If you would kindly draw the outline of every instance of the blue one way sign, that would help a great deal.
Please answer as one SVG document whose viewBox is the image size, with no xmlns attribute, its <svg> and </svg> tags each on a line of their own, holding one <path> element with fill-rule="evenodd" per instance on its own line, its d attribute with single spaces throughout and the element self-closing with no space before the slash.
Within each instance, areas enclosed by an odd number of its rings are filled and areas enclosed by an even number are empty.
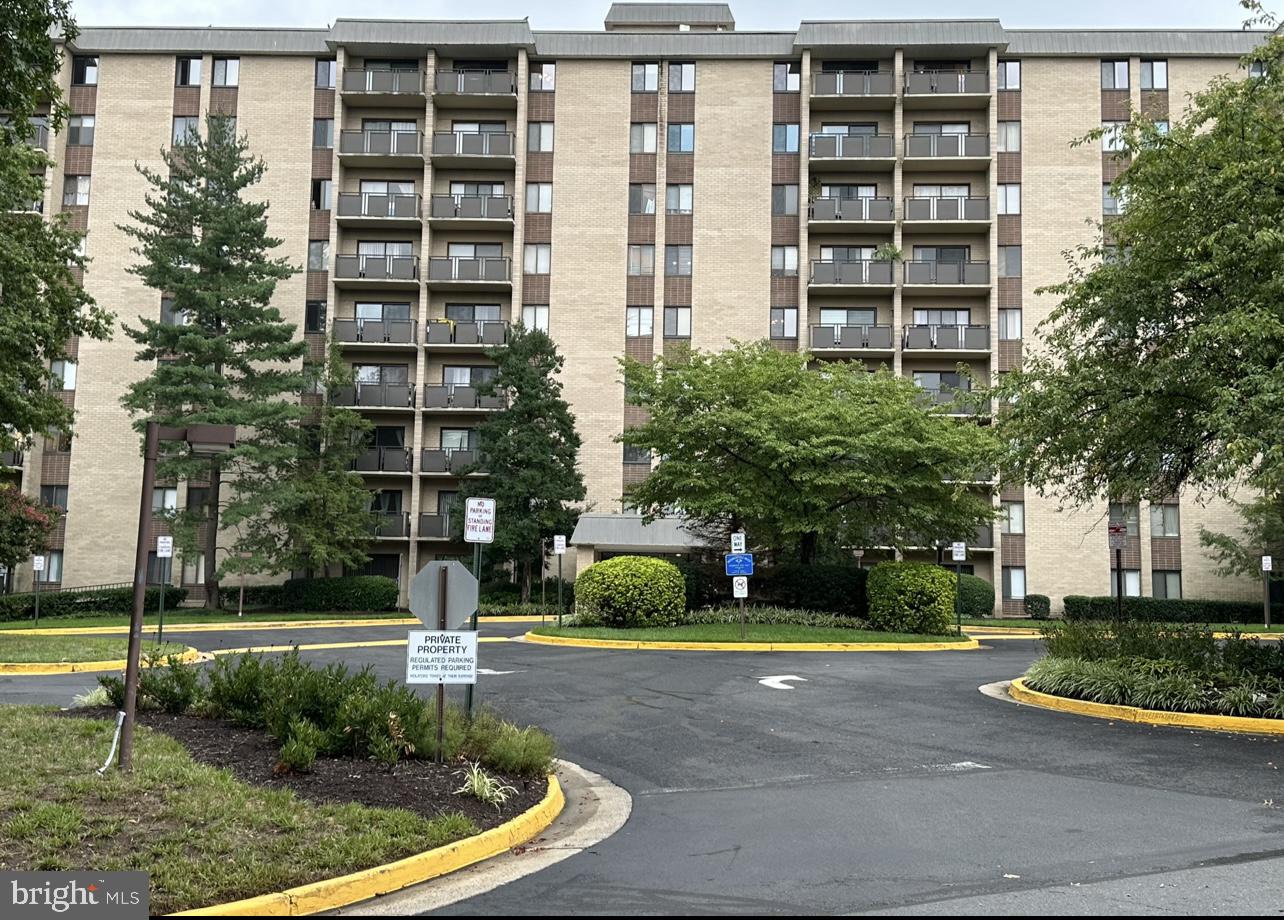
<svg viewBox="0 0 1284 920">
<path fill-rule="evenodd" d="M 725 565 L 725 575 L 730 576 L 753 576 L 753 557 L 751 553 L 729 553 L 724 555 Z"/>
</svg>

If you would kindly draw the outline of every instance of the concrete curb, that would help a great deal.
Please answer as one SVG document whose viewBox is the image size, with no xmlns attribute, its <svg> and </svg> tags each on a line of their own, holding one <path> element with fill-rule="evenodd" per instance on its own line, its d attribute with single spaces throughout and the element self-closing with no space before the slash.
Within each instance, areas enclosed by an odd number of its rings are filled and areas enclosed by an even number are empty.
<svg viewBox="0 0 1284 920">
<path fill-rule="evenodd" d="M 1145 724 L 1235 733 L 1284 735 L 1284 719 L 1272 719 L 1169 712 L 1097 703 L 1047 694 L 1029 688 L 1020 677 L 1012 681 L 1008 689 L 1010 696 L 1017 701 L 1057 711 L 1097 718 Z"/>
<path fill-rule="evenodd" d="M 969 638 L 958 642 L 892 643 L 761 643 L 739 642 L 662 642 L 558 637 L 527 632 L 523 638 L 529 643 L 568 647 L 625 650 L 704 651 L 727 652 L 924 652 L 969 650 L 981 648 L 976 639 Z"/>
<path fill-rule="evenodd" d="M 115 660 L 56 663 L 44 662 L 0 663 L 0 675 L 41 676 L 76 673 L 121 671 L 127 667 L 127 660 Z M 204 655 L 197 649 L 189 647 L 177 657 L 182 663 L 189 664 L 204 660 Z M 140 662 L 141 667 L 149 667 L 145 659 Z M 166 663 L 162 660 L 161 667 Z"/>
<path fill-rule="evenodd" d="M 382 618 L 282 621 L 232 621 L 217 623 L 167 623 L 166 628 L 173 632 L 222 632 L 256 630 L 274 630 L 400 626 L 421 627 L 419 619 L 409 618 Z M 39 629 L 24 628 L 14 629 L 0 629 L 0 635 L 8 634 L 28 636 L 37 635 L 63 636 L 82 635 L 128 635 L 129 626 L 100 626 L 96 627 L 74 627 Z M 556 618 L 533 616 L 481 616 L 478 623 L 531 623 L 546 622 Z M 155 630 L 155 624 L 144 625 L 144 633 Z"/>
<path fill-rule="evenodd" d="M 547 794 L 540 804 L 497 827 L 469 838 L 397 861 L 347 875 L 247 899 L 180 912 L 175 916 L 301 916 L 332 910 L 402 889 L 446 874 L 497 855 L 528 841 L 547 828 L 562 811 L 566 801 L 556 775 L 549 774 Z"/>
</svg>

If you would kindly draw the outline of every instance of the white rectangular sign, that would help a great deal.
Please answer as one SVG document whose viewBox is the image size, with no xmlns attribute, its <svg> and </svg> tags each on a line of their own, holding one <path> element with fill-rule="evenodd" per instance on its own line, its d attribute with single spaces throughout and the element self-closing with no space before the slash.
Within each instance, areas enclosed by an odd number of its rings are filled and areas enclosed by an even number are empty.
<svg viewBox="0 0 1284 920">
<path fill-rule="evenodd" d="M 45 556 L 41 555 L 33 556 L 33 572 L 42 572 L 45 568 Z"/>
<path fill-rule="evenodd" d="M 173 554 L 173 540 L 172 536 L 159 536 L 157 539 L 157 558 L 172 558 Z"/>
<path fill-rule="evenodd" d="M 1264 572 L 1271 572 L 1273 569 L 1273 560 L 1271 555 L 1263 555 L 1261 558 L 1261 570 Z"/>
<path fill-rule="evenodd" d="M 490 543 L 494 542 L 496 511 L 495 500 L 490 498 L 469 498 L 466 503 L 466 509 L 464 539 L 470 543 Z"/>
<path fill-rule="evenodd" d="M 561 555 L 566 553 L 567 539 L 565 535 L 555 535 L 553 538 L 553 550 L 554 554 Z"/>
<path fill-rule="evenodd" d="M 966 544 L 963 542 L 954 542 L 952 545 L 952 561 L 958 562 L 962 562 L 966 561 Z"/>
<path fill-rule="evenodd" d="M 733 584 L 733 598 L 740 599 L 748 597 L 748 578 L 745 576 L 737 576 L 732 578 Z"/>
<path fill-rule="evenodd" d="M 475 684 L 477 676 L 477 633 L 473 631 L 416 631 L 408 631 L 406 683 L 411 684 Z"/>
<path fill-rule="evenodd" d="M 731 553 L 742 553 L 746 552 L 746 534 L 743 532 L 735 532 L 731 534 Z"/>
</svg>

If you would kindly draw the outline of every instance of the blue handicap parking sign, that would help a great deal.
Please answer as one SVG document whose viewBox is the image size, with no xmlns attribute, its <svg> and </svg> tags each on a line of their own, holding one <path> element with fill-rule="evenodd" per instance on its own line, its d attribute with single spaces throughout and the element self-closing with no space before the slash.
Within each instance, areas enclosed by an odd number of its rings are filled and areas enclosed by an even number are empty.
<svg viewBox="0 0 1284 920">
<path fill-rule="evenodd" d="M 753 576 L 753 557 L 751 553 L 729 553 L 724 555 L 725 565 L 725 575 L 730 576 Z"/>
</svg>

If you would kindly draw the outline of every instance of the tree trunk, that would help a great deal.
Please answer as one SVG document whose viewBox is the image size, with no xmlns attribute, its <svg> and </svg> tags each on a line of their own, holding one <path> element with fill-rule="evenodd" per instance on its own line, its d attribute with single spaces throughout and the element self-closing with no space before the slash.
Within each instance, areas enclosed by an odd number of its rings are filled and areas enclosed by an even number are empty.
<svg viewBox="0 0 1284 920">
<path fill-rule="evenodd" d="M 530 560 L 528 559 L 522 562 L 521 589 L 520 598 L 521 604 L 528 604 L 530 601 L 532 578 L 532 566 Z"/>
<path fill-rule="evenodd" d="M 208 530 L 205 549 L 205 576 L 206 606 L 211 609 L 218 610 L 222 608 L 217 577 L 217 550 L 219 511 L 220 471 L 218 463 L 214 462 L 211 466 L 208 520 L 207 521 Z"/>
<path fill-rule="evenodd" d="M 800 562 L 805 565 L 810 565 L 814 563 L 817 551 L 817 536 L 816 532 L 809 532 L 802 535 L 799 547 L 799 552 Z"/>
</svg>

